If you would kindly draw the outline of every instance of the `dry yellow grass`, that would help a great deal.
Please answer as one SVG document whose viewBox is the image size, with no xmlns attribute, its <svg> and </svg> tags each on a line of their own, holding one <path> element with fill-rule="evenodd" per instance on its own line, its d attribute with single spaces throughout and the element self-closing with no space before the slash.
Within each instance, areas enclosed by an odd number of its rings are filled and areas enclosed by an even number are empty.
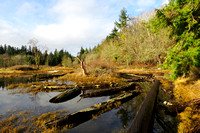
<svg viewBox="0 0 200 133">
<path fill-rule="evenodd" d="M 177 101 L 182 102 L 188 102 L 194 99 L 200 98 L 200 80 L 198 80 L 194 81 L 189 78 L 179 78 L 179 79 L 175 81 L 174 95 Z M 186 133 L 191 132 L 196 128 L 194 127 L 198 127 L 200 123 L 200 111 L 198 106 L 192 106 L 190 107 L 186 107 L 184 111 L 179 114 L 180 120 L 180 122 L 178 126 L 178 132 L 181 133 Z"/>
<path fill-rule="evenodd" d="M 176 99 L 179 101 L 186 102 L 190 101 L 194 99 L 200 98 L 200 80 L 196 81 L 190 81 L 190 80 L 186 78 L 187 79 L 180 79 L 182 78 L 179 79 L 176 81 L 175 82 L 174 94 Z"/>
<path fill-rule="evenodd" d="M 63 67 L 54 67 L 40 66 L 42 67 L 38 70 L 27 70 L 29 71 L 16 70 L 11 67 L 12 68 L 1 68 L 0 71 L 0 78 L 6 77 L 10 78 L 17 77 L 30 77 L 36 74 L 61 74 L 70 73 L 74 71 L 73 68 Z"/>
<path fill-rule="evenodd" d="M 11 112 L 9 113 L 13 115 L 8 115 L 2 116 L 2 119 L 0 119 L 0 132 L 3 133 L 10 133 L 27 132 L 43 132 L 48 133 L 59 132 L 58 129 L 54 128 L 50 129 L 45 129 L 44 124 L 47 122 L 60 116 L 67 113 L 67 111 L 63 110 L 61 111 L 57 111 L 45 113 L 41 115 L 39 114 L 41 113 L 36 114 L 33 112 L 28 111 L 20 112 Z"/>
<path fill-rule="evenodd" d="M 116 76 L 107 74 L 103 75 L 96 76 L 92 75 L 84 76 L 81 74 L 83 73 L 78 72 L 74 73 L 68 74 L 59 78 L 61 80 L 66 80 L 75 82 L 79 84 L 89 84 L 104 83 L 119 83 L 125 81 L 125 80 Z"/>
<path fill-rule="evenodd" d="M 159 68 L 153 68 L 155 69 L 149 68 L 150 69 L 144 68 L 129 68 L 131 67 L 127 68 L 123 68 L 119 67 L 117 72 L 124 73 L 140 74 L 144 74 L 155 73 L 165 73 L 169 74 L 169 70 L 163 70 Z"/>
</svg>

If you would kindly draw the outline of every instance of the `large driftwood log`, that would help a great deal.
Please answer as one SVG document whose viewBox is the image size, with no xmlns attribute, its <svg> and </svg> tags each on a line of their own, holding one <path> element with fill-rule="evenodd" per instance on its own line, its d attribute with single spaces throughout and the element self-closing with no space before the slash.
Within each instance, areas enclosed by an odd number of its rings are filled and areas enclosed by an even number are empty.
<svg viewBox="0 0 200 133">
<path fill-rule="evenodd" d="M 141 106 L 129 128 L 127 132 L 128 133 L 143 133 L 152 132 L 153 122 L 153 114 L 155 113 L 154 110 L 156 100 L 159 88 L 159 85 L 160 83 L 157 79 L 149 92 L 146 97 Z"/>
<path fill-rule="evenodd" d="M 45 124 L 46 128 L 56 127 L 59 128 L 65 127 L 68 128 L 72 128 L 78 126 L 78 125 L 91 119 L 95 116 L 98 116 L 104 113 L 105 112 L 110 111 L 112 108 L 117 107 L 121 104 L 128 101 L 129 100 L 135 96 L 136 96 L 141 92 L 134 92 L 132 93 L 128 92 L 130 93 L 125 93 L 120 95 L 120 96 L 113 98 L 102 103 L 100 103 L 90 107 L 91 108 L 87 108 L 74 113 L 72 113 L 68 115 L 52 121 L 48 122 Z"/>
<path fill-rule="evenodd" d="M 102 96 L 106 96 L 118 93 L 121 91 L 130 90 L 134 90 L 136 88 L 136 84 L 134 83 L 129 83 L 129 84 L 117 87 L 114 87 L 106 89 L 101 89 L 95 90 L 85 94 L 83 94 L 80 96 L 84 98 L 89 97 L 95 97 Z"/>
<path fill-rule="evenodd" d="M 54 103 L 58 103 L 66 101 L 71 99 L 77 96 L 81 93 L 81 88 L 77 87 L 78 88 L 74 88 L 70 90 L 67 90 L 63 92 L 49 100 L 49 102 Z"/>
</svg>

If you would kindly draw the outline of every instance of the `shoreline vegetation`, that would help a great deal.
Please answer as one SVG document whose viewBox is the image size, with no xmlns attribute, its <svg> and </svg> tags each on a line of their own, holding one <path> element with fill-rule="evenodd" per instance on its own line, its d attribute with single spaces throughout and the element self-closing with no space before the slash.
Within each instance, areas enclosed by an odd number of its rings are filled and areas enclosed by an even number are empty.
<svg viewBox="0 0 200 133">
<path fill-rule="evenodd" d="M 200 19 L 199 15 L 200 9 L 199 0 L 187 0 L 183 1 L 177 0 L 171 0 L 169 4 L 160 9 L 156 9 L 149 13 L 147 13 L 135 18 L 130 18 L 127 13 L 126 9 L 122 9 L 118 20 L 114 23 L 115 25 L 110 34 L 99 44 L 92 48 L 85 48 L 81 47 L 76 57 L 63 50 L 58 51 L 57 48 L 53 53 L 43 49 L 39 49 L 37 39 L 32 39 L 28 42 L 33 46 L 17 48 L 7 45 L 0 45 L 0 79 L 1 87 L 11 90 L 15 93 L 27 93 L 34 94 L 55 91 L 63 92 L 67 89 L 71 89 L 77 86 L 81 88 L 82 93 L 86 90 L 94 90 L 112 87 L 118 87 L 129 84 L 131 82 L 135 83 L 139 86 L 141 82 L 152 82 L 159 79 L 161 83 L 157 103 L 158 106 L 165 109 L 166 113 L 175 116 L 178 120 L 176 132 L 182 133 L 185 132 L 191 133 L 200 132 L 200 71 Z M 18 114 L 4 116 L 0 114 L 0 131 L 5 132 L 14 131 L 19 132 L 28 128 L 18 125 L 18 119 L 23 119 L 24 124 L 28 121 L 27 118 L 18 118 L 18 116 L 27 115 L 26 111 Z M 42 119 L 36 118 L 41 120 L 42 124 L 34 119 L 39 130 L 47 132 L 42 126 L 45 123 Z M 49 116 L 53 119 L 59 116 L 59 112 L 50 113 L 43 117 Z M 143 89 L 141 93 L 147 93 Z M 52 132 L 57 129 L 52 129 Z M 148 14 L 148 17 L 144 17 Z M 161 118 L 157 116 L 156 118 Z"/>
</svg>

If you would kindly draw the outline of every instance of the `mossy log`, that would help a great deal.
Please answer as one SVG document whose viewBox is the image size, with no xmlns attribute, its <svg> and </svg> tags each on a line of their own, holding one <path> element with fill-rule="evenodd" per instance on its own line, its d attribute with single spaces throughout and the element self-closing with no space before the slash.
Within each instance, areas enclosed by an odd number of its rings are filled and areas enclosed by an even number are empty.
<svg viewBox="0 0 200 133">
<path fill-rule="evenodd" d="M 125 102 L 126 102 L 131 99 L 135 96 L 136 96 L 141 92 L 137 91 L 139 92 L 134 91 L 136 92 L 132 92 L 121 94 L 120 96 L 113 98 L 101 103 L 99 103 L 90 107 L 91 108 L 87 108 L 74 113 L 72 113 L 68 115 L 49 122 L 45 123 L 45 127 L 48 128 L 56 127 L 59 128 L 64 128 L 62 127 L 68 128 L 72 128 L 77 126 L 80 124 L 85 122 L 106 112 L 109 111 L 115 107 L 117 107 L 121 104 Z"/>
<path fill-rule="evenodd" d="M 95 90 L 85 94 L 83 94 L 80 96 L 84 98 L 89 97 L 95 97 L 102 96 L 106 96 L 118 93 L 122 91 L 129 90 L 134 90 L 136 88 L 136 84 L 134 83 L 129 83 L 129 84 L 117 87 L 114 87 L 106 89 L 99 89 L 95 91 Z"/>
<path fill-rule="evenodd" d="M 65 91 L 56 96 L 49 100 L 49 102 L 53 103 L 57 103 L 64 102 L 73 98 L 77 96 L 81 93 L 81 88 L 77 87 L 69 90 L 67 90 Z"/>
</svg>

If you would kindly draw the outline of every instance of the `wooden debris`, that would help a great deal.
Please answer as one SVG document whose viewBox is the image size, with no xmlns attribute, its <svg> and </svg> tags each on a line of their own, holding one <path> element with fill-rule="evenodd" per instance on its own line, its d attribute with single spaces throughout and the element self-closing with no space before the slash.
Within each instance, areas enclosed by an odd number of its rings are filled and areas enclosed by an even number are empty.
<svg viewBox="0 0 200 133">
<path fill-rule="evenodd" d="M 83 94 L 80 96 L 84 98 L 89 97 L 95 97 L 102 96 L 106 96 L 118 93 L 122 91 L 129 90 L 134 90 L 136 88 L 136 84 L 134 83 L 130 83 L 127 85 L 120 86 L 118 87 L 114 87 L 106 89 L 99 89 L 95 91 L 95 90 L 91 92 L 84 94 Z"/>
<path fill-rule="evenodd" d="M 157 79 L 151 89 L 147 95 L 140 108 L 132 122 L 131 125 L 128 130 L 127 133 L 137 133 L 141 132 L 142 133 L 153 132 L 153 117 L 155 112 L 154 109 L 156 101 L 159 88 L 159 85 L 160 83 Z"/>
<path fill-rule="evenodd" d="M 63 92 L 49 100 L 49 102 L 53 103 L 57 103 L 64 102 L 73 98 L 77 96 L 81 93 L 81 88 L 77 87 L 78 88 L 72 88 L 74 89 L 67 90 Z"/>
<path fill-rule="evenodd" d="M 176 102 L 172 102 L 171 101 L 172 105 L 169 105 L 165 106 L 166 109 L 168 113 L 179 113 L 183 111 L 186 107 L 194 105 L 200 105 L 200 98 L 196 99 L 195 99 L 188 102 L 182 102 L 184 103 Z"/>
<path fill-rule="evenodd" d="M 94 117 L 98 116 L 104 113 L 105 112 L 109 111 L 115 107 L 117 107 L 121 104 L 128 101 L 129 100 L 135 96 L 136 96 L 141 92 L 137 91 L 139 92 L 134 91 L 136 92 L 131 92 L 122 94 L 119 96 L 106 101 L 105 102 L 94 105 L 89 108 L 84 109 L 74 113 L 72 113 L 68 115 L 46 123 L 45 126 L 46 128 L 50 128 L 55 127 L 60 128 L 64 127 L 68 128 L 72 128 L 78 126 L 78 125 L 91 119 Z"/>
</svg>

